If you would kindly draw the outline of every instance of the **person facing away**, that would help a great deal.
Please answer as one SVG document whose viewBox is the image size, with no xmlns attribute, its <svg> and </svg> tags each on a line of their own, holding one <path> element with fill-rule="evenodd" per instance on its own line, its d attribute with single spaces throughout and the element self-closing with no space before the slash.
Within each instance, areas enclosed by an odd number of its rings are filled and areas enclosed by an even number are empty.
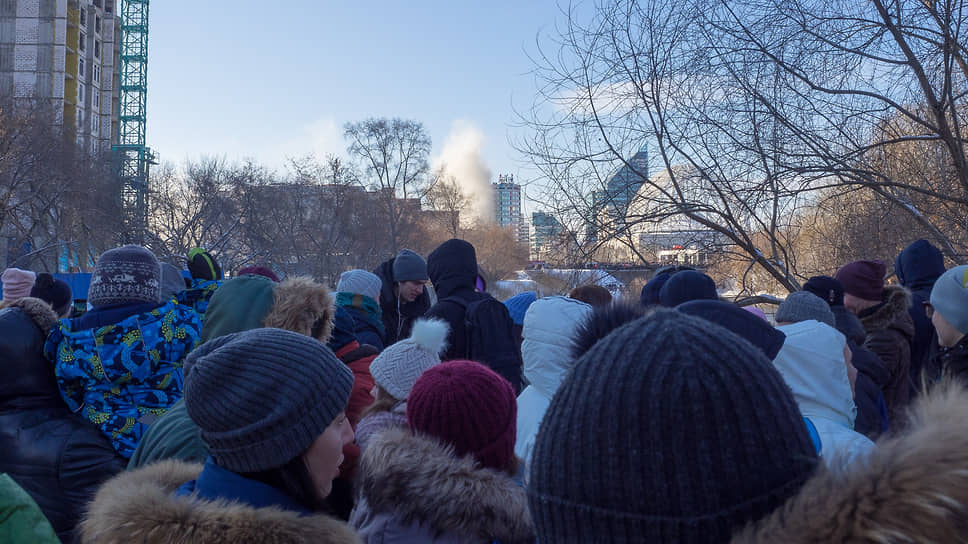
<svg viewBox="0 0 968 544">
<path fill-rule="evenodd" d="M 438 297 L 437 303 L 427 312 L 427 316 L 445 320 L 451 328 L 442 360 L 467 359 L 479 361 L 507 379 L 518 392 L 522 386 L 522 365 L 520 348 L 515 339 L 513 331 L 513 322 L 506 307 L 487 293 L 475 290 L 478 271 L 475 248 L 469 243 L 459 239 L 452 239 L 443 243 L 428 256 L 428 271 Z"/>
<path fill-rule="evenodd" d="M 910 398 L 913 386 L 910 379 L 911 345 L 915 331 L 913 322 L 908 311 L 911 303 L 910 291 L 901 286 L 884 286 L 886 267 L 881 261 L 856 261 L 843 266 L 834 276 L 844 287 L 844 306 L 858 317 L 865 331 L 864 346 L 874 352 L 884 364 L 890 376 L 888 383 L 884 386 L 883 391 L 889 415 L 893 419 L 898 417 Z"/>
<path fill-rule="evenodd" d="M 803 286 L 803 290 L 820 298 L 828 305 L 834 317 L 834 327 L 845 335 L 851 354 L 851 364 L 857 371 L 854 390 L 854 397 L 857 408 L 857 416 L 854 429 L 872 440 L 887 432 L 890 424 L 883 389 L 890 380 L 890 374 L 878 356 L 863 345 L 866 340 L 866 333 L 859 319 L 844 306 L 844 292 L 842 284 L 832 276 L 813 276 Z"/>
<path fill-rule="evenodd" d="M 153 254 L 142 246 L 127 245 L 104 252 L 95 263 L 87 298 L 93 308 L 78 318 L 59 320 L 47 338 L 44 350 L 45 357 L 54 366 L 61 394 L 71 410 L 78 411 L 107 437 L 120 455 L 129 459 L 146 429 L 181 397 L 183 381 L 182 365 L 187 354 L 200 342 L 201 318 L 192 307 L 181 304 L 173 299 L 161 301 L 161 266 Z"/>
<path fill-rule="evenodd" d="M 363 411 L 362 416 L 357 426 L 357 442 L 361 451 L 365 451 L 372 439 L 388 429 L 406 427 L 407 401 L 414 384 L 424 371 L 441 363 L 440 354 L 444 349 L 449 326 L 443 320 L 421 319 L 414 324 L 410 338 L 393 344 L 377 356 L 370 364 L 370 373 L 375 384 L 372 391 L 373 403 Z"/>
<path fill-rule="evenodd" d="M 857 410 L 853 393 L 857 372 L 851 363 L 851 352 L 847 345 L 845 336 L 834 328 L 834 317 L 826 303 L 811 293 L 801 291 L 793 294 L 777 310 L 777 328 L 786 335 L 785 343 L 773 362 L 792 391 L 802 414 L 815 426 L 821 441 L 821 457 L 828 467 L 848 471 L 854 463 L 865 461 L 875 446 L 868 438 L 854 430 Z"/>
<path fill-rule="evenodd" d="M 408 249 L 401 249 L 395 257 L 383 263 L 372 272 L 381 278 L 382 284 L 379 297 L 379 301 L 385 334 L 385 347 L 409 337 L 415 320 L 424 316 L 431 306 L 431 299 L 425 285 L 429 278 L 426 261 L 418 254 Z"/>
<path fill-rule="evenodd" d="M 414 385 L 409 398 L 406 429 L 388 431 L 377 437 L 362 455 L 359 480 L 360 498 L 349 522 L 369 544 L 416 543 L 446 544 L 459 543 L 483 543 L 522 544 L 534 542 L 534 532 L 528 511 L 525 490 L 515 480 L 518 464 L 514 454 L 516 407 L 514 391 L 508 381 L 477 362 L 457 360 L 443 363 L 426 370 Z"/>
<path fill-rule="evenodd" d="M 378 302 L 383 281 L 375 274 L 362 270 L 354 269 L 342 273 L 337 284 L 336 302 L 338 306 L 346 309 L 353 319 L 354 325 L 354 332 L 361 344 L 371 345 L 379 351 L 384 349 L 386 336 L 381 307 Z"/>
<path fill-rule="evenodd" d="M 913 321 L 915 330 L 911 350 L 911 363 L 910 372 L 912 383 L 916 386 L 921 385 L 921 372 L 936 350 L 937 340 L 934 327 L 924 310 L 924 304 L 929 301 L 932 289 L 937 279 L 945 272 L 944 259 L 940 250 L 925 239 L 919 239 L 902 250 L 895 260 L 895 273 L 900 284 L 910 290 L 912 299 L 909 313 Z"/>
<path fill-rule="evenodd" d="M 526 475 L 534 443 L 542 417 L 551 400 L 574 361 L 572 351 L 577 331 L 593 313 L 593 306 L 569 297 L 554 296 L 540 299 L 533 303 L 524 316 L 522 355 L 524 363 L 524 374 L 529 384 L 517 398 L 518 409 L 517 434 L 514 453 L 523 461 Z"/>
<path fill-rule="evenodd" d="M 77 524 L 87 502 L 101 484 L 124 468 L 124 459 L 115 451 L 107 437 L 81 415 L 72 413 L 61 397 L 52 365 L 44 358 L 43 349 L 46 336 L 57 322 L 58 316 L 48 303 L 36 298 L 24 297 L 0 310 L 0 432 L 0 472 L 6 473 L 33 498 L 63 542 L 73 542 Z"/>
<path fill-rule="evenodd" d="M 360 542 L 355 532 L 342 522 L 321 512 L 339 471 L 343 447 L 353 440 L 353 431 L 343 411 L 353 383 L 353 374 L 324 344 L 305 335 L 279 329 L 261 328 L 230 334 L 205 343 L 191 354 L 186 364 L 185 405 L 211 451 L 204 465 L 168 460 L 122 474 L 105 484 L 97 493 L 82 524 L 82 543 L 156 542 L 205 543 L 277 542 L 343 544 Z"/>
</svg>

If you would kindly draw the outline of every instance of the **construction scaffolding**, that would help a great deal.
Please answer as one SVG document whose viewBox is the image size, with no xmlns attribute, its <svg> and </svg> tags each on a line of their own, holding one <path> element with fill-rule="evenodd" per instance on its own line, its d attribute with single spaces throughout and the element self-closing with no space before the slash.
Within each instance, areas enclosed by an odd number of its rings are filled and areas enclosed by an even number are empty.
<svg viewBox="0 0 968 544">
<path fill-rule="evenodd" d="M 121 234 L 122 242 L 144 244 L 148 234 L 149 166 L 155 164 L 154 155 L 146 144 L 146 114 L 148 47 L 148 22 L 149 0 L 124 0 L 120 8 L 121 30 L 120 65 L 118 72 L 119 103 L 117 143 L 112 147 L 116 170 L 122 183 L 121 196 L 124 229 Z"/>
</svg>

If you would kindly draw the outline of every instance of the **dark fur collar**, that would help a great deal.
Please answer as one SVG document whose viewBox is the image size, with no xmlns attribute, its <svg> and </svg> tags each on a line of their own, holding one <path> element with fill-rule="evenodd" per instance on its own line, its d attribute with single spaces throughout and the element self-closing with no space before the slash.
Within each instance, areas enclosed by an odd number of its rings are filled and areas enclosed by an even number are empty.
<svg viewBox="0 0 968 544">
<path fill-rule="evenodd" d="M 196 500 L 171 495 L 180 485 L 197 477 L 203 465 L 171 461 L 163 461 L 139 470 L 121 473 L 101 487 L 90 506 L 81 528 L 84 543 L 130 543 L 239 544 L 247 542 L 281 542 L 292 543 L 355 544 L 361 542 L 355 532 L 344 523 L 324 515 L 303 516 L 275 508 L 255 508 L 231 503 Z"/>
<path fill-rule="evenodd" d="M 911 302 L 911 293 L 906 288 L 899 286 L 889 286 L 884 288 L 884 303 L 876 307 L 869 313 L 863 312 L 858 316 L 867 333 L 882 330 L 892 326 L 913 335 L 913 323 L 908 312 Z M 909 327 L 910 331 L 906 331 Z"/>
<path fill-rule="evenodd" d="M 12 302 L 7 302 L 0 306 L 0 309 L 11 308 L 18 308 L 22 310 L 40 330 L 46 334 L 51 330 L 58 321 L 58 316 L 47 301 L 31 297 L 25 297 Z"/>
<path fill-rule="evenodd" d="M 443 534 L 458 534 L 484 541 L 497 540 L 504 543 L 528 542 L 534 539 L 534 532 L 527 504 L 526 491 L 507 475 L 479 467 L 472 457 L 457 457 L 452 448 L 430 438 L 415 436 L 407 431 L 386 431 L 366 449 L 360 464 L 360 490 L 369 507 L 378 513 L 391 513 L 401 518 L 404 523 L 423 522 Z"/>
<path fill-rule="evenodd" d="M 965 542 L 968 537 L 968 421 L 968 391 L 949 383 L 937 387 L 910 410 L 905 433 L 878 443 L 878 448 L 866 462 L 853 465 L 848 473 L 834 473 L 824 468 L 807 483 L 799 494 L 767 518 L 737 534 L 732 540 L 733 544 L 772 543 L 776 542 L 791 543 L 944 543 Z"/>
</svg>

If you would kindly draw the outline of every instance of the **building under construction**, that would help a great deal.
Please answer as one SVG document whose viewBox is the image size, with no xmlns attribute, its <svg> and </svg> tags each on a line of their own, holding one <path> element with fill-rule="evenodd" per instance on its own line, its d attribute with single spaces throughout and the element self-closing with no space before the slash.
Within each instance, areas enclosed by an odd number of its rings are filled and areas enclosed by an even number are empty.
<svg viewBox="0 0 968 544">
<path fill-rule="evenodd" d="M 0 97 L 11 98 L 17 108 L 49 108 L 53 122 L 73 134 L 78 144 L 93 154 L 111 150 L 118 127 L 119 90 L 116 84 L 120 55 L 120 19 L 116 9 L 116 0 L 2 0 L 0 4 Z"/>
</svg>

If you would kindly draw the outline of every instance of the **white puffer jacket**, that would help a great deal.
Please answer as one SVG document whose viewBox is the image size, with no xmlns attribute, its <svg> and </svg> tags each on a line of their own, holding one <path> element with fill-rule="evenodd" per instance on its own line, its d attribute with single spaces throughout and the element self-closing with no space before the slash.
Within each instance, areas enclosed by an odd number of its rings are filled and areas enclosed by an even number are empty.
<svg viewBox="0 0 968 544">
<path fill-rule="evenodd" d="M 782 348 L 774 360 L 774 364 L 792 390 L 802 414 L 814 424 L 822 442 L 821 456 L 829 468 L 836 469 L 848 468 L 850 464 L 869 455 L 875 446 L 869 439 L 853 430 L 857 410 L 851 390 L 844 357 L 845 337 L 836 329 L 814 320 L 776 327 L 787 336 Z"/>
<path fill-rule="evenodd" d="M 592 313 L 592 306 L 563 296 L 554 296 L 537 300 L 529 308 L 524 317 L 522 351 L 524 374 L 530 385 L 522 391 L 518 398 L 517 432 L 515 454 L 524 461 L 526 475 L 538 428 L 552 398 L 572 366 L 571 348 L 575 332 L 587 316 Z"/>
</svg>

